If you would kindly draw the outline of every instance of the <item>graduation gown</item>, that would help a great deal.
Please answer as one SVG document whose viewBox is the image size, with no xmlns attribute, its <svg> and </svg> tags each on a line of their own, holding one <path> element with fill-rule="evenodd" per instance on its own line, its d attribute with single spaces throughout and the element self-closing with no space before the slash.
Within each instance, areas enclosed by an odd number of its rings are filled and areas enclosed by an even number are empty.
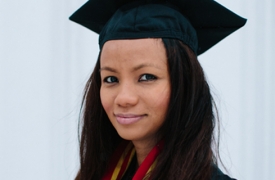
<svg viewBox="0 0 275 180">
<path fill-rule="evenodd" d="M 136 162 L 136 158 L 134 158 L 131 163 L 127 170 L 122 178 L 122 180 L 132 180 L 133 175 L 135 174 L 137 161 Z M 214 166 L 214 170 L 212 175 L 211 180 L 235 180 L 237 179 L 233 179 L 228 176 L 221 171 L 217 166 Z"/>
</svg>

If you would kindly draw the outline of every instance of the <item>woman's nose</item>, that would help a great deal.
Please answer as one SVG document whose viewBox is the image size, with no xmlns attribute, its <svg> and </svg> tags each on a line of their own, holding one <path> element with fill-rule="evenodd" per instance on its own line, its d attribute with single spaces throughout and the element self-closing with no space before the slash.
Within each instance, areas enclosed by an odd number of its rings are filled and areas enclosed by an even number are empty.
<svg viewBox="0 0 275 180">
<path fill-rule="evenodd" d="M 138 102 L 138 97 L 137 92 L 135 86 L 135 85 L 128 83 L 124 83 L 123 85 L 122 83 L 118 89 L 117 95 L 115 99 L 115 104 L 122 107 L 128 107 L 136 105 Z"/>
</svg>

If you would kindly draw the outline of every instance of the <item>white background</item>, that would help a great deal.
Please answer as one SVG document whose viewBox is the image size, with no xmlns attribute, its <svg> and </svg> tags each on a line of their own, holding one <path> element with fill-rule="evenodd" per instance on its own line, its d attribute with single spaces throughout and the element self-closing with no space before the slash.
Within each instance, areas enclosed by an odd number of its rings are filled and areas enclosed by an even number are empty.
<svg viewBox="0 0 275 180">
<path fill-rule="evenodd" d="M 73 179 L 78 168 L 78 150 L 77 127 L 81 98 L 84 86 L 94 66 L 98 53 L 97 35 L 90 31 L 68 20 L 69 16 L 86 1 L 69 0 L 28 0 L 24 1 L 14 0 L 0 0 L 0 179 L 7 180 L 27 179 L 52 180 L 62 180 Z M 249 20 L 246 26 L 233 34 L 204 54 L 199 57 L 210 84 L 218 106 L 222 125 L 221 130 L 221 156 L 231 176 L 243 180 L 270 180 L 275 178 L 275 146 L 274 141 L 275 94 L 275 0 L 230 0 L 219 0 L 220 3 Z"/>
</svg>

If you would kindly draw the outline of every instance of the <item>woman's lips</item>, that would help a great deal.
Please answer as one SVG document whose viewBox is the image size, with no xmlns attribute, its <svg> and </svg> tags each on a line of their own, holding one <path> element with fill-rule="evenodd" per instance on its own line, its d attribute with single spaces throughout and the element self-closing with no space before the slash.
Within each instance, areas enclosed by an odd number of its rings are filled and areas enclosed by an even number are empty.
<svg viewBox="0 0 275 180">
<path fill-rule="evenodd" d="M 134 123 L 138 121 L 144 117 L 146 115 L 142 115 L 126 114 L 115 114 L 116 119 L 119 124 L 126 125 Z"/>
</svg>

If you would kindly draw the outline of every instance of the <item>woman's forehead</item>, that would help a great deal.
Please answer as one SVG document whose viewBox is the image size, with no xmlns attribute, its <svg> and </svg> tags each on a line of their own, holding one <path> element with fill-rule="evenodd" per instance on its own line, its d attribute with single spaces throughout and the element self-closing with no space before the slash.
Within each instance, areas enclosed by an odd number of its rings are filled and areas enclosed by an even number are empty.
<svg viewBox="0 0 275 180">
<path fill-rule="evenodd" d="M 101 53 L 101 57 L 100 59 L 101 63 L 101 67 L 107 65 L 115 65 L 121 63 L 127 63 L 127 65 L 131 65 L 136 66 L 141 64 L 146 65 L 162 66 L 162 64 L 166 65 L 166 52 L 165 48 L 161 39 L 157 39 L 147 38 L 145 39 L 141 39 L 121 40 L 117 40 L 107 41 L 104 45 Z"/>
<path fill-rule="evenodd" d="M 106 50 L 106 45 L 108 49 L 115 49 L 123 47 L 123 48 L 132 47 L 129 45 L 135 45 L 135 48 L 143 48 L 147 45 L 150 46 L 158 46 L 162 45 L 163 47 L 163 43 L 161 38 L 140 38 L 136 39 L 124 39 L 110 40 L 104 43 L 103 48 L 102 50 L 103 52 L 105 48 Z"/>
</svg>

